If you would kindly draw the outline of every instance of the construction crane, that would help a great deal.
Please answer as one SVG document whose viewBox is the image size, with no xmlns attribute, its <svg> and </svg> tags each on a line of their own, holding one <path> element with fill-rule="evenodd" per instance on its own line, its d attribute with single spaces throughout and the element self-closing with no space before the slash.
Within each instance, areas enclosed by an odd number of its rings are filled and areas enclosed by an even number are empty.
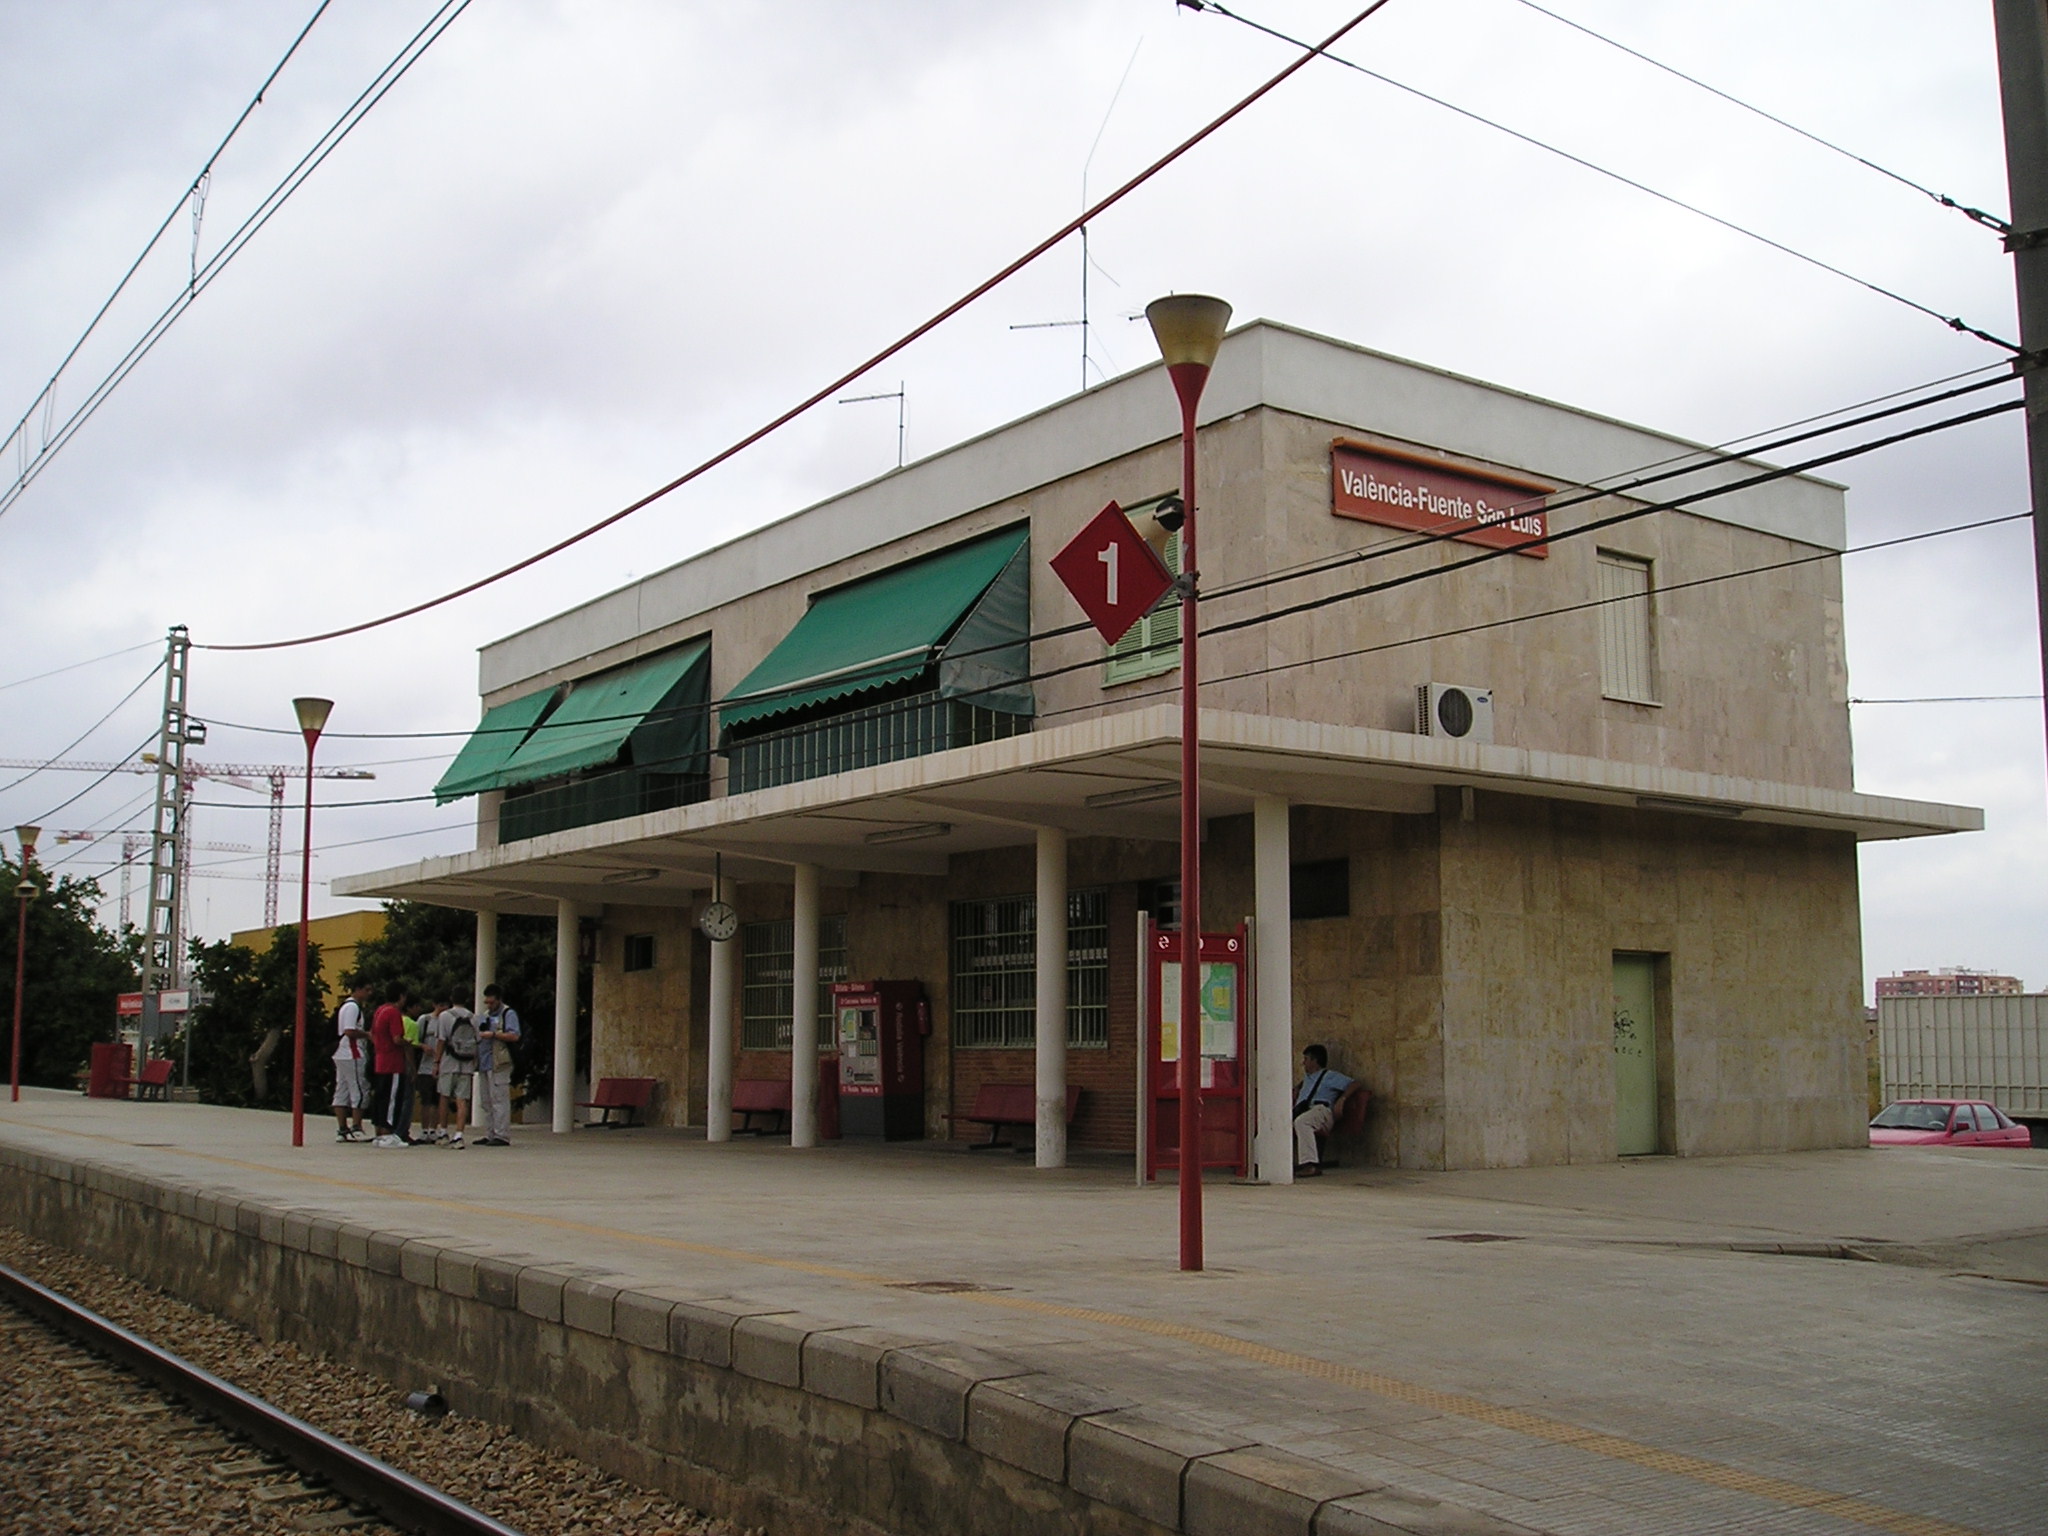
<svg viewBox="0 0 2048 1536">
<path fill-rule="evenodd" d="M 264 780 L 269 792 L 269 825 L 266 851 L 264 927 L 276 927 L 281 866 L 286 782 L 307 778 L 305 765 L 204 764 L 187 759 L 180 774 L 181 828 L 189 828 L 189 807 L 196 782 L 205 778 L 258 794 L 264 790 L 255 780 Z M 126 762 L 0 758 L 0 767 L 155 775 L 158 770 L 158 754 L 150 752 Z M 332 780 L 372 780 L 376 774 L 359 768 L 315 768 L 313 778 Z M 178 848 L 180 884 L 190 874 L 191 839 L 181 836 Z M 127 899 L 124 878 L 123 923 L 127 921 Z M 182 954 L 183 933 L 178 934 L 176 952 Z M 141 844 L 149 841 L 147 834 L 136 834 Z M 238 851 L 245 845 L 218 845 Z M 128 861 L 124 847 L 124 874 Z"/>
<path fill-rule="evenodd" d="M 149 839 L 139 832 L 121 832 L 117 830 L 60 830 L 55 840 L 58 845 L 96 841 L 119 835 L 121 840 L 119 904 L 119 927 L 124 931 L 132 923 L 132 868 Z M 255 851 L 250 844 L 231 842 L 203 842 L 193 845 L 202 851 L 247 853 Z M 260 878 L 254 875 L 230 875 L 216 871 L 197 871 L 209 878 Z"/>
</svg>

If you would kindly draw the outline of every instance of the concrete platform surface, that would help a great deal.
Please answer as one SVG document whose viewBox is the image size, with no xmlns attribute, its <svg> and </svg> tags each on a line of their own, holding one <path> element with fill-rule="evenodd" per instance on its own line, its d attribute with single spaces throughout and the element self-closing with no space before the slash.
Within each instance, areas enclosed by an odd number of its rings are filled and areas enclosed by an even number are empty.
<svg viewBox="0 0 2048 1536">
<path fill-rule="evenodd" d="M 515 1129 L 511 1148 L 383 1150 L 335 1142 L 331 1121 L 308 1121 L 308 1146 L 293 1151 L 282 1117 L 188 1105 L 138 1105 L 30 1090 L 0 1110 L 0 1144 L 176 1179 L 394 1232 L 583 1266 L 614 1286 L 729 1296 L 845 1326 L 866 1325 L 983 1348 L 1216 1441 L 1276 1449 L 1328 1468 L 1331 1486 L 1380 1484 L 1560 1536 L 1711 1532 L 2019 1533 L 2048 1531 L 2048 1415 L 2048 1151 L 1883 1150 L 1448 1174 L 1343 1169 L 1289 1188 L 1207 1186 L 1207 1271 L 1177 1272 L 1177 1200 L 1170 1184 L 1138 1189 L 1122 1162 L 1040 1173 L 1016 1155 L 940 1145 L 830 1145 L 809 1152 L 754 1138 L 713 1146 L 686 1132 Z"/>
</svg>

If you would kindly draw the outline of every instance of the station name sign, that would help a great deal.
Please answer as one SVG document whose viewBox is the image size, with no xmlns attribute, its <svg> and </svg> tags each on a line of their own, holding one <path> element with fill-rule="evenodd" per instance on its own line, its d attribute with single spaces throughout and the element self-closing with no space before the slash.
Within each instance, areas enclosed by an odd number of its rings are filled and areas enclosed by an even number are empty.
<svg viewBox="0 0 2048 1536">
<path fill-rule="evenodd" d="M 1549 489 L 1535 482 L 1501 478 L 1445 467 L 1423 459 L 1341 440 L 1332 445 L 1333 514 L 1409 531 L 1445 533 L 1461 541 L 1514 551 L 1535 558 L 1547 558 L 1547 520 L 1543 501 Z"/>
</svg>

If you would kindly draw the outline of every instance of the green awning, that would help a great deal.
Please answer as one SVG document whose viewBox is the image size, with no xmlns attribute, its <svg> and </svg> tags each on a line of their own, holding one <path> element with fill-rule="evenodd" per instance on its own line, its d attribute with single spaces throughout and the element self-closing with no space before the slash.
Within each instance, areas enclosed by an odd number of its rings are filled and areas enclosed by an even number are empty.
<svg viewBox="0 0 2048 1536">
<path fill-rule="evenodd" d="M 555 690 L 549 687 L 490 708 L 433 790 L 438 804 L 446 802 L 501 786 L 500 774 L 555 698 Z"/>
<path fill-rule="evenodd" d="M 807 612 L 769 655 L 734 688 L 720 708 L 721 726 L 729 728 L 913 679 L 933 664 L 944 641 L 1028 541 L 1028 527 L 1016 527 L 963 544 L 815 596 Z"/>
<path fill-rule="evenodd" d="M 688 733 L 690 721 L 652 722 L 647 718 L 658 710 L 695 717 L 695 732 L 700 741 L 705 734 L 702 705 L 709 640 L 700 640 L 646 659 L 625 668 L 576 682 L 567 697 L 506 762 L 494 787 L 508 788 L 611 763 L 642 724 L 662 723 Z M 695 692 L 695 700 L 670 696 Z"/>
</svg>

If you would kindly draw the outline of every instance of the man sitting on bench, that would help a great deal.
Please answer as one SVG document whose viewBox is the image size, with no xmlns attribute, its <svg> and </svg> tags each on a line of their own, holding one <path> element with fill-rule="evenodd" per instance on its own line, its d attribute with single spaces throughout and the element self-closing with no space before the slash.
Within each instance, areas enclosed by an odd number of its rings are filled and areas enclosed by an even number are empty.
<svg viewBox="0 0 2048 1536">
<path fill-rule="evenodd" d="M 1328 1067 L 1328 1053 L 1322 1044 L 1309 1044 L 1302 1052 L 1303 1076 L 1295 1096 L 1293 1124 L 1297 1156 L 1296 1177 L 1316 1177 L 1322 1172 L 1318 1135 L 1328 1133 L 1337 1122 L 1343 1102 L 1359 1089 L 1356 1081 Z"/>
</svg>

